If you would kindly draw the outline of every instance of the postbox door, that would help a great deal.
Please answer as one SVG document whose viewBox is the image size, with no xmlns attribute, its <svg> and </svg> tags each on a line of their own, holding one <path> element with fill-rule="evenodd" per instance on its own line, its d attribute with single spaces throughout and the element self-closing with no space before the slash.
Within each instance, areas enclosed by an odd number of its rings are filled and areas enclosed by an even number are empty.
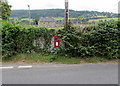
<svg viewBox="0 0 120 86">
<path fill-rule="evenodd" d="M 60 40 L 58 39 L 61 37 L 55 36 L 54 37 L 54 48 L 58 48 L 60 44 Z"/>
</svg>

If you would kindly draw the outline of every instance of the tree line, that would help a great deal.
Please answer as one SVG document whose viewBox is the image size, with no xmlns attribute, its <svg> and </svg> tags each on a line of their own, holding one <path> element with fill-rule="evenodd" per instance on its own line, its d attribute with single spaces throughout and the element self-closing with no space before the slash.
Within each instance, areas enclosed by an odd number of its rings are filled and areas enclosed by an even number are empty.
<svg viewBox="0 0 120 86">
<path fill-rule="evenodd" d="M 10 17 L 24 18 L 28 18 L 28 10 L 11 10 L 11 8 L 12 6 L 7 3 L 7 2 L 3 0 L 3 1 L 1 0 L 0 3 L 0 15 L 3 20 L 8 20 L 10 15 Z M 70 17 L 73 18 L 91 18 L 99 16 L 110 18 L 114 18 L 118 17 L 118 14 L 107 12 L 90 11 L 78 11 L 70 10 Z M 64 9 L 45 9 L 41 10 L 31 10 L 31 18 L 36 19 L 40 18 L 41 17 L 64 17 Z"/>
<path fill-rule="evenodd" d="M 91 18 L 89 17 L 100 16 L 106 16 L 108 18 L 114 18 L 118 17 L 118 15 L 114 13 L 105 12 L 91 11 L 78 11 L 70 10 L 70 17 L 73 18 L 89 18 L 87 17 Z M 64 9 L 46 9 L 42 10 L 31 10 L 31 18 L 36 19 L 36 18 L 45 17 L 64 17 Z M 28 10 L 12 10 L 12 14 L 11 17 L 17 17 L 28 18 Z"/>
</svg>

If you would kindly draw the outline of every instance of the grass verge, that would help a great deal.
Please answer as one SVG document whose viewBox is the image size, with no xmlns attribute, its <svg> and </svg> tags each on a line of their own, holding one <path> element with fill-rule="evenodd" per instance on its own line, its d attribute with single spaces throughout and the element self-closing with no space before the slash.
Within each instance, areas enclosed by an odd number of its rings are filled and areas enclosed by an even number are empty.
<svg viewBox="0 0 120 86">
<path fill-rule="evenodd" d="M 3 58 L 3 60 L 1 61 L 5 62 L 9 62 L 18 63 L 18 62 L 22 63 L 20 62 L 25 63 L 39 63 L 43 64 L 47 63 L 60 64 L 81 64 L 96 63 L 101 63 L 106 62 L 104 63 L 108 62 L 106 63 L 110 62 L 114 63 L 118 62 L 118 59 L 109 59 L 98 57 L 83 58 L 79 57 L 76 58 L 74 57 L 75 58 L 71 57 L 60 56 L 48 54 L 45 54 L 43 55 L 36 53 L 32 54 L 21 54 L 11 57 L 7 58 Z"/>
</svg>

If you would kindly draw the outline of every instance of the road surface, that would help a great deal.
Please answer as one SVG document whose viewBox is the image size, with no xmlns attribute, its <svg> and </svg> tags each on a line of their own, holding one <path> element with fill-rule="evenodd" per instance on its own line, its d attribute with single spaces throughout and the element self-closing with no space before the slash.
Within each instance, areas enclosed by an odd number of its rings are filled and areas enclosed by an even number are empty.
<svg viewBox="0 0 120 86">
<path fill-rule="evenodd" d="M 0 66 L 0 70 L 2 70 L 2 83 L 5 84 L 118 84 L 118 63 L 110 63 L 106 64 L 77 64 L 73 65 L 55 64 L 37 64 L 29 65 L 11 64 L 3 64 L 1 68 Z"/>
</svg>

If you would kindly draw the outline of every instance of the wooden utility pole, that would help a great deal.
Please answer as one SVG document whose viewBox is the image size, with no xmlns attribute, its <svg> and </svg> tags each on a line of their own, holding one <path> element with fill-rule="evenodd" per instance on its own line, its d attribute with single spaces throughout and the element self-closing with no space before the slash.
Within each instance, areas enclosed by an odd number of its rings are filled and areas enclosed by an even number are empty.
<svg viewBox="0 0 120 86">
<path fill-rule="evenodd" d="M 120 22 L 120 0 L 118 3 L 118 19 Z"/>
<path fill-rule="evenodd" d="M 65 0 L 65 25 L 69 24 L 68 23 L 69 17 L 69 1 L 67 0 Z"/>
<path fill-rule="evenodd" d="M 31 16 L 30 9 L 30 5 L 28 5 L 28 11 L 29 21 L 29 25 L 31 25 L 31 20 L 30 22 Z"/>
</svg>

